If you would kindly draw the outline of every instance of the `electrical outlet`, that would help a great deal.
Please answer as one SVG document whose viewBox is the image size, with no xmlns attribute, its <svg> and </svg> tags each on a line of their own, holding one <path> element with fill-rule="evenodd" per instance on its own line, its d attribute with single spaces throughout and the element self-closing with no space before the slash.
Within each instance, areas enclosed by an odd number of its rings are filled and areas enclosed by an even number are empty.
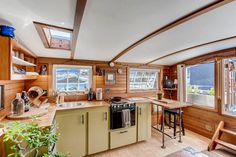
<svg viewBox="0 0 236 157">
<path fill-rule="evenodd" d="M 205 129 L 209 131 L 212 131 L 213 130 L 211 126 L 209 125 L 205 125 Z"/>
</svg>

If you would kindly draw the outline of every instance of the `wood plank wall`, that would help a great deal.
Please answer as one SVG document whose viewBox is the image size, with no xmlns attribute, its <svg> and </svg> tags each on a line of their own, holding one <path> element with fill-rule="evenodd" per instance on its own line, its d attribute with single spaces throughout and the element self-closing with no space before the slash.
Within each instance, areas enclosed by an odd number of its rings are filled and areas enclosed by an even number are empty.
<svg viewBox="0 0 236 157">
<path fill-rule="evenodd" d="M 221 114 L 220 111 L 212 110 L 207 109 L 195 106 L 188 108 L 184 109 L 184 121 L 185 127 L 204 136 L 208 137 L 212 136 L 218 124 L 221 120 L 225 121 L 227 127 L 236 131 L 236 117 L 232 117 L 224 115 Z M 203 62 L 215 60 L 216 58 L 220 59 L 230 57 L 236 57 L 236 50 L 234 49 L 229 49 L 225 50 L 211 53 L 207 55 L 205 55 L 188 60 L 181 63 L 188 65 L 195 64 Z M 167 73 L 169 72 L 169 75 L 172 80 L 177 78 L 177 65 L 174 65 L 170 67 L 169 71 L 166 72 Z M 228 136 L 225 136 L 225 139 L 236 144 L 236 140 L 232 140 L 232 138 Z M 177 99 L 176 95 L 175 97 L 174 95 L 173 99 Z M 221 104 L 216 104 L 219 105 Z M 217 107 L 220 108 L 222 107 Z"/>
<path fill-rule="evenodd" d="M 21 93 L 24 89 L 24 81 L 0 81 L 0 85 L 4 85 L 4 95 L 5 93 L 4 98 L 5 98 L 4 101 L 4 109 L 0 111 L 0 120 L 6 116 L 10 111 L 11 113 L 11 103 L 14 98 L 15 98 L 16 94 L 17 93 Z"/>
<path fill-rule="evenodd" d="M 154 96 L 156 95 L 156 91 L 143 92 L 132 92 L 127 90 L 128 82 L 127 78 L 128 72 L 128 68 L 132 66 L 124 66 L 118 65 L 113 68 L 110 68 L 107 63 L 102 62 L 86 61 L 81 61 L 61 59 L 40 58 L 38 58 L 38 62 L 39 66 L 44 64 L 48 66 L 48 75 L 43 78 L 33 81 L 28 81 L 26 84 L 26 89 L 27 89 L 32 86 L 35 85 L 42 87 L 44 90 L 48 90 L 48 95 L 50 98 L 53 94 L 52 79 L 52 68 L 53 64 L 57 64 L 76 65 L 85 65 L 92 66 L 93 68 L 93 89 L 99 88 L 103 88 L 103 95 L 105 99 L 106 99 L 112 96 L 133 97 L 133 96 L 137 97 L 140 96 Z M 122 69 L 122 74 L 120 74 L 116 73 L 116 84 L 112 85 L 105 85 L 105 79 L 104 75 L 102 76 L 97 76 L 95 73 L 96 66 L 97 66 L 103 71 L 117 71 L 118 68 Z M 151 67 L 147 67 L 145 68 L 149 68 Z"/>
</svg>

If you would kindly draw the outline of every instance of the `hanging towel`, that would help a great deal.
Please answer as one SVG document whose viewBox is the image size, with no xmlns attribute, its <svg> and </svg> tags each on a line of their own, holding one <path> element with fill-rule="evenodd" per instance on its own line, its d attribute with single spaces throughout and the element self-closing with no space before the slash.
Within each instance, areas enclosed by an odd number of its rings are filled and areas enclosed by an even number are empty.
<svg viewBox="0 0 236 157">
<path fill-rule="evenodd" d="M 131 125 L 131 120 L 130 109 L 125 109 L 123 110 L 122 111 L 121 117 L 122 115 L 121 119 L 122 117 L 122 127 L 124 128 L 132 126 Z"/>
</svg>

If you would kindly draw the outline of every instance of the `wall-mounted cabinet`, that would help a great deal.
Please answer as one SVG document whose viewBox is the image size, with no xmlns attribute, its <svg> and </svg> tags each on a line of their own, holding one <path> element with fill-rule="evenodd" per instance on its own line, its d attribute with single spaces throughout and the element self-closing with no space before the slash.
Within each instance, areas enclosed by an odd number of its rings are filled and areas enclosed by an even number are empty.
<svg viewBox="0 0 236 157">
<path fill-rule="evenodd" d="M 24 80 L 37 79 L 37 73 L 35 73 L 36 69 L 36 60 L 37 58 L 32 52 L 25 48 L 14 39 L 8 37 L 0 36 L 0 60 L 1 64 L 0 69 L 0 80 Z"/>
</svg>

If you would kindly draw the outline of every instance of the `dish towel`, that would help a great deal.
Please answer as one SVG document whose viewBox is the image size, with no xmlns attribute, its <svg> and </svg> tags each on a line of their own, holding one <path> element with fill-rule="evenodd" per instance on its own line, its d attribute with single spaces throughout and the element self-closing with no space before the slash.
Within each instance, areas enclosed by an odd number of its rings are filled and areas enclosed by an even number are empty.
<svg viewBox="0 0 236 157">
<path fill-rule="evenodd" d="M 125 109 L 123 110 L 122 111 L 122 115 L 121 113 L 122 119 L 122 127 L 124 128 L 132 126 L 131 125 L 131 120 L 130 109 Z"/>
</svg>

